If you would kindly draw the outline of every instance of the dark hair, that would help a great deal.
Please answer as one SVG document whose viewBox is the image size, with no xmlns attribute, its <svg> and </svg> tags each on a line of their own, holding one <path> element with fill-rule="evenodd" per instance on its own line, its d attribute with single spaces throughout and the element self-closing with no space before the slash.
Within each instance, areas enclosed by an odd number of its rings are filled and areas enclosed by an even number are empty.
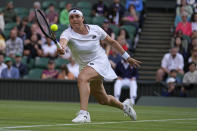
<svg viewBox="0 0 197 131">
<path fill-rule="evenodd" d="M 196 14 L 197 16 L 197 12 L 196 12 L 192 14 L 191 18 L 191 22 L 194 22 L 195 20 L 194 16 L 195 17 Z"/>
<path fill-rule="evenodd" d="M 169 71 L 171 72 L 169 73 L 173 73 L 173 72 L 177 73 L 177 70 L 173 69 Z"/>
<path fill-rule="evenodd" d="M 124 30 L 126 33 L 126 39 L 129 39 L 129 34 L 126 29 L 122 28 L 121 27 L 118 33 L 118 37 L 120 34 L 121 30 Z"/>
<path fill-rule="evenodd" d="M 133 6 L 135 10 L 136 8 L 134 4 L 130 4 L 128 10 L 129 12 L 132 5 Z"/>
<path fill-rule="evenodd" d="M 64 64 L 61 66 L 61 70 L 65 71 L 66 75 L 70 72 L 69 71 L 68 68 L 66 64 Z"/>
<path fill-rule="evenodd" d="M 196 67 L 196 63 L 192 61 L 193 62 L 189 62 L 188 65 L 188 67 L 192 65 L 193 63 Z"/>
<path fill-rule="evenodd" d="M 5 57 L 4 53 L 0 52 L 0 56 L 1 56 Z"/>
</svg>

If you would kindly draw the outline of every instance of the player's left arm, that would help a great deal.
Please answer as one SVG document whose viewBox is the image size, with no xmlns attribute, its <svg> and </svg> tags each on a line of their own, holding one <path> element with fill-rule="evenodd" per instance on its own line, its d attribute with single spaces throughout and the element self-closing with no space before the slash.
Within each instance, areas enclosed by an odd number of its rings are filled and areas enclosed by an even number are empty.
<svg viewBox="0 0 197 131">
<path fill-rule="evenodd" d="M 125 58 L 124 55 L 126 52 L 117 41 L 112 39 L 111 37 L 107 35 L 105 39 L 103 41 L 109 44 L 114 48 L 121 54 L 123 58 Z M 129 56 L 127 57 L 126 58 L 126 59 L 129 63 L 135 67 L 139 67 L 142 62 L 139 61 L 134 59 Z"/>
</svg>

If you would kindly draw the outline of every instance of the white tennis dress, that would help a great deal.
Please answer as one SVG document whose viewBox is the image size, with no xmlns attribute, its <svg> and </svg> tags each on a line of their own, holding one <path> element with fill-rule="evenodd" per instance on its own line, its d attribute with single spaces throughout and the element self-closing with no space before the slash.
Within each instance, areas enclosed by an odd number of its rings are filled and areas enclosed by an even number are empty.
<svg viewBox="0 0 197 131">
<path fill-rule="evenodd" d="M 100 40 L 104 40 L 106 38 L 107 34 L 103 29 L 96 25 L 86 25 L 89 31 L 87 35 L 82 35 L 78 33 L 77 33 L 70 27 L 64 31 L 63 32 L 60 37 L 60 39 L 63 38 L 69 41 L 68 44 L 69 47 L 75 60 L 79 65 L 80 66 L 80 70 L 87 66 L 87 65 L 95 69 L 104 79 L 108 80 L 112 80 L 116 78 L 117 78 L 117 76 L 112 68 L 104 49 L 102 48 L 100 44 Z"/>
</svg>

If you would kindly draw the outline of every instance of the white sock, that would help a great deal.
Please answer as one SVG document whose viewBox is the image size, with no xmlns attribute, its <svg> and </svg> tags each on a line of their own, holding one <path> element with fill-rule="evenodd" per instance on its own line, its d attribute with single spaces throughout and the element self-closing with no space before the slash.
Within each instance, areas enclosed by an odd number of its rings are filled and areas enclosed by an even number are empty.
<svg viewBox="0 0 197 131">
<path fill-rule="evenodd" d="M 87 112 L 86 110 L 80 110 L 79 113 L 83 114 Z"/>
</svg>

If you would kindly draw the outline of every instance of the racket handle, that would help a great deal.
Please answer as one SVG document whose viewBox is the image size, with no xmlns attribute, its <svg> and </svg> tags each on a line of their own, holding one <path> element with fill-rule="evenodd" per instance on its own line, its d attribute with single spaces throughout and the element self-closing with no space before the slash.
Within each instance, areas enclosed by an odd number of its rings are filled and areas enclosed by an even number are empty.
<svg viewBox="0 0 197 131">
<path fill-rule="evenodd" d="M 58 48 L 62 49 L 62 48 L 61 44 L 57 41 L 56 40 L 56 44 Z"/>
</svg>

